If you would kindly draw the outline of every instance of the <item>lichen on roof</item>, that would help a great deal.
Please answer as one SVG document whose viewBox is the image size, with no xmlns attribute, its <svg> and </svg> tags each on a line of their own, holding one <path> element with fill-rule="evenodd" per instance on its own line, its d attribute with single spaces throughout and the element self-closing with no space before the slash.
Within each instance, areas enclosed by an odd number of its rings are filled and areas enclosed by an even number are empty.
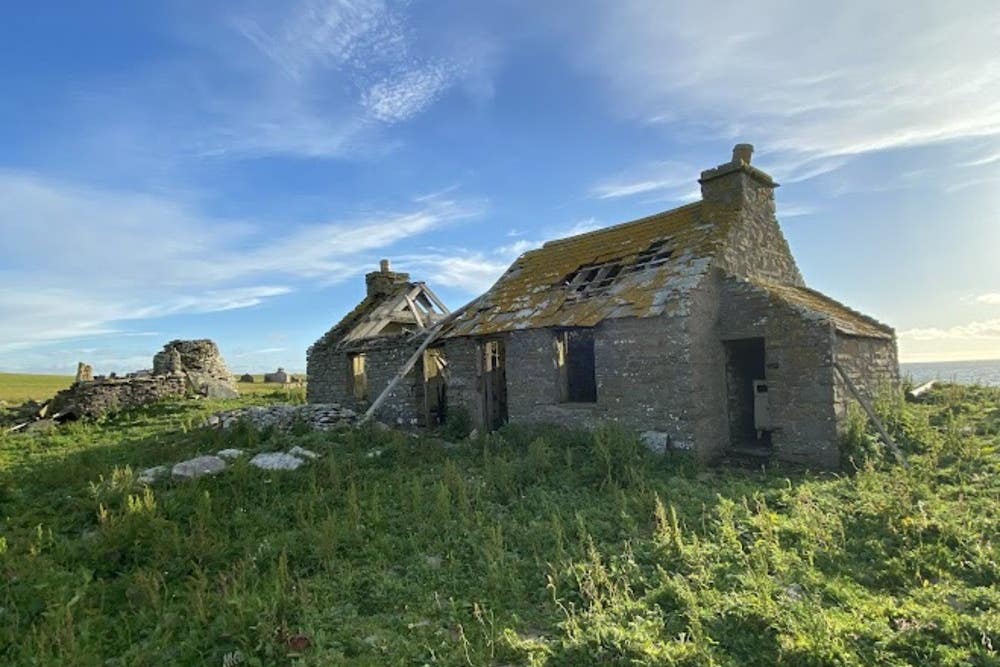
<svg viewBox="0 0 1000 667">
<path fill-rule="evenodd" d="M 856 311 L 826 295 L 810 288 L 752 278 L 750 282 L 780 301 L 796 309 L 809 311 L 831 322 L 837 330 L 850 335 L 875 338 L 891 338 L 895 335 L 893 329 L 873 318 Z"/>
<path fill-rule="evenodd" d="M 680 298 L 697 285 L 711 265 L 711 259 L 724 241 L 730 225 L 708 222 L 702 218 L 700 201 L 676 209 L 630 222 L 551 242 L 518 258 L 475 308 L 463 313 L 448 330 L 447 336 L 481 335 L 519 329 L 567 326 L 593 326 L 605 319 L 628 317 L 651 317 L 672 312 Z M 586 284 L 589 277 L 601 283 L 595 288 Z"/>
</svg>

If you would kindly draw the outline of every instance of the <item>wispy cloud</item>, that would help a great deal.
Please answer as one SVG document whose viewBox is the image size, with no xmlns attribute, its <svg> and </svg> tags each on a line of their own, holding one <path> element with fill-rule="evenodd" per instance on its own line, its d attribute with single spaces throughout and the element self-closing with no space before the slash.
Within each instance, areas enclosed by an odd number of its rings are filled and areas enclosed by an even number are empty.
<svg viewBox="0 0 1000 667">
<path fill-rule="evenodd" d="M 993 164 L 1000 163 L 1000 152 L 996 152 L 962 163 L 958 166 L 965 167 L 979 167 Z"/>
<path fill-rule="evenodd" d="M 975 297 L 975 301 L 979 303 L 993 305 L 1000 305 L 1000 293 L 985 293 Z"/>
<path fill-rule="evenodd" d="M 0 351 L 22 349 L 59 340 L 122 333 L 122 323 L 185 313 L 207 313 L 251 307 L 305 286 L 335 283 L 357 274 L 373 260 L 367 254 L 479 214 L 484 204 L 480 201 L 435 195 L 421 197 L 405 211 L 386 211 L 292 227 L 277 221 L 234 221 L 206 216 L 195 202 L 155 195 L 105 191 L 18 173 L 0 172 L 0 236 L 19 252 L 5 260 L 0 279 Z M 289 231 L 276 241 L 265 232 L 277 224 Z"/>
<path fill-rule="evenodd" d="M 471 250 L 467 248 L 432 248 L 420 255 L 404 256 L 397 258 L 400 263 L 426 277 L 430 284 L 453 287 L 469 294 L 478 294 L 490 288 L 518 257 L 524 253 L 542 246 L 545 242 L 586 233 L 601 228 L 602 224 L 596 218 L 585 218 L 566 226 L 557 226 L 542 230 L 541 236 L 531 239 L 521 239 L 498 246 L 489 251 Z"/>
<path fill-rule="evenodd" d="M 601 199 L 607 199 L 654 194 L 680 201 L 689 193 L 698 176 L 698 170 L 687 164 L 667 161 L 649 164 L 624 172 L 595 184 L 590 191 L 591 196 Z"/>
<path fill-rule="evenodd" d="M 1000 339 L 1000 318 L 987 320 L 971 322 L 966 324 L 943 328 L 932 327 L 928 328 L 915 328 L 899 332 L 898 336 L 901 340 L 905 339 L 917 341 L 952 340 L 987 340 Z"/>
<path fill-rule="evenodd" d="M 824 7 L 815 3 L 689 3 L 680 5 L 649 0 L 625 0 L 612 3 L 590 1 L 571 19 L 553 14 L 554 30 L 563 32 L 571 59 L 604 79 L 620 112 L 639 121 L 650 120 L 668 125 L 675 134 L 725 138 L 746 137 L 786 157 L 807 159 L 843 157 L 887 149 L 917 146 L 963 138 L 1000 136 L 1000 6 L 988 0 L 965 4 L 961 13 L 944 4 L 846 2 Z"/>
</svg>

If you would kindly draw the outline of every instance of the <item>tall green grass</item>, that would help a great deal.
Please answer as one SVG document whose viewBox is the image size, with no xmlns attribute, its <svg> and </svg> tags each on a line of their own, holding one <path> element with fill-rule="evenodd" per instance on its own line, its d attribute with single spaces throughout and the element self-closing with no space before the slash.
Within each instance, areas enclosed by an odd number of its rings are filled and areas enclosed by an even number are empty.
<svg viewBox="0 0 1000 667">
<path fill-rule="evenodd" d="M 514 428 L 457 443 L 378 430 L 284 433 L 242 426 L 225 433 L 196 426 L 219 403 L 170 403 L 45 435 L 6 436 L 0 444 L 0 663 L 22 665 L 762 665 L 991 665 L 1000 661 L 1000 566 L 994 538 L 998 531 L 1000 391 L 947 387 L 920 407 L 889 400 L 880 408 L 911 460 L 908 471 L 891 464 L 860 421 L 845 446 L 847 473 L 822 474 L 790 469 L 702 468 L 686 457 L 651 455 L 626 431 L 608 427 L 591 434 L 547 428 Z M 265 473 L 240 462 L 216 478 L 145 488 L 135 482 L 136 469 L 226 447 L 268 452 L 297 444 L 322 453 L 324 457 L 294 472 Z"/>
</svg>

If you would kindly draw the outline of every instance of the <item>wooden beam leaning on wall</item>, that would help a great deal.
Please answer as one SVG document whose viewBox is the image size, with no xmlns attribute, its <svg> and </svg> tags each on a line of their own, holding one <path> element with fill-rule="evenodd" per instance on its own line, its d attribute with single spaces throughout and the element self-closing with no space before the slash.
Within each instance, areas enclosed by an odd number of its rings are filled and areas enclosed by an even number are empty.
<svg viewBox="0 0 1000 667">
<path fill-rule="evenodd" d="M 426 338 L 396 374 L 372 403 L 360 419 L 358 424 L 363 424 L 371 419 L 384 402 L 392 390 L 410 371 L 426 350 L 437 338 L 443 329 L 469 308 L 482 300 L 482 296 L 474 299 L 460 308 L 451 312 L 444 318 L 429 328 L 420 330 L 419 334 L 425 334 Z"/>
<path fill-rule="evenodd" d="M 884 441 L 893 453 L 898 462 L 905 468 L 909 467 L 904 455 L 877 416 L 873 408 L 870 404 L 860 393 L 839 362 L 833 361 L 834 368 L 839 372 L 848 389 L 855 397 L 872 421 Z"/>
</svg>

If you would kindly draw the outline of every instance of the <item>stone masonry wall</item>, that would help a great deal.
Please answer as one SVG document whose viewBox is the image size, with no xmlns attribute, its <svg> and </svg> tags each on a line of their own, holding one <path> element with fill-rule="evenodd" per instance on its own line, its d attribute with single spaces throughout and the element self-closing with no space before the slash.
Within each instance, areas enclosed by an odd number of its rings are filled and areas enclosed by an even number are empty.
<svg viewBox="0 0 1000 667">
<path fill-rule="evenodd" d="M 838 332 L 835 336 L 835 349 L 836 359 L 851 379 L 856 388 L 869 400 L 875 400 L 882 392 L 898 390 L 900 379 L 896 341 L 892 339 L 882 339 L 851 336 Z M 846 427 L 848 405 L 856 400 L 837 372 L 835 387 L 835 411 L 839 433 L 843 433 Z"/>
<path fill-rule="evenodd" d="M 829 469 L 839 466 L 839 444 L 834 410 L 833 327 L 824 320 L 812 318 L 771 299 L 766 293 L 751 288 L 748 283 L 726 277 L 721 284 L 722 301 L 718 335 L 722 340 L 758 337 L 764 337 L 765 361 L 772 421 L 775 427 L 772 437 L 775 459 Z"/>
<path fill-rule="evenodd" d="M 465 411 L 475 425 L 483 424 L 483 400 L 481 392 L 481 365 L 479 361 L 479 343 L 473 338 L 450 338 L 443 342 L 442 349 L 447 365 L 446 385 L 447 397 L 447 408 L 450 413 Z"/>
<path fill-rule="evenodd" d="M 514 331 L 505 336 L 508 411 L 511 423 L 552 423 L 572 427 L 592 428 L 605 421 L 613 421 L 639 431 L 654 431 L 668 436 L 673 447 L 687 449 L 694 447 L 693 398 L 690 391 L 690 346 L 681 316 L 656 318 L 607 320 L 594 329 L 597 399 L 596 403 L 567 403 L 561 401 L 555 342 L 556 331 L 551 329 Z M 449 339 L 444 348 L 449 367 L 448 406 L 463 406 L 478 424 L 482 423 L 482 395 L 478 377 L 478 342 L 473 339 Z"/>
<path fill-rule="evenodd" d="M 349 405 L 354 402 L 348 384 L 349 371 L 347 354 L 331 345 L 322 345 L 318 344 L 309 348 L 307 355 L 307 363 L 306 372 L 308 380 L 306 388 L 307 392 L 307 402 L 312 403 L 338 403 L 342 405 Z"/>
<path fill-rule="evenodd" d="M 186 378 L 180 374 L 173 374 L 134 378 L 110 378 L 76 383 L 68 389 L 59 392 L 53 400 L 57 410 L 70 406 L 75 406 L 75 412 L 79 417 L 94 418 L 109 413 L 138 407 L 170 397 L 183 396 L 186 392 Z"/>
<path fill-rule="evenodd" d="M 719 314 L 721 288 L 714 274 L 689 293 L 689 313 L 685 323 L 690 347 L 690 363 L 692 404 L 691 415 L 699 458 L 704 461 L 713 461 L 721 458 L 729 444 L 728 405 L 725 352 L 717 330 Z"/>
<path fill-rule="evenodd" d="M 420 342 L 410 343 L 399 338 L 377 342 L 355 350 L 342 350 L 332 346 L 311 348 L 307 357 L 307 399 L 309 403 L 337 403 L 362 412 L 373 402 L 415 351 Z M 414 367 L 395 387 L 376 414 L 376 419 L 395 425 L 411 426 L 423 424 L 424 418 L 423 367 L 419 361 Z M 353 393 L 350 358 L 354 352 L 364 353 L 369 397 L 370 401 L 357 401 Z"/>
<path fill-rule="evenodd" d="M 712 222 L 721 223 L 736 216 L 728 237 L 716 258 L 715 265 L 731 274 L 746 276 L 753 275 L 780 282 L 803 286 L 804 282 L 777 219 L 774 195 L 774 185 L 763 173 L 735 170 L 702 183 L 702 215 Z"/>
<path fill-rule="evenodd" d="M 163 350 L 153 357 L 153 375 L 165 375 L 181 369 L 187 375 L 196 388 L 207 381 L 219 383 L 235 388 L 234 378 L 228 369 L 215 343 L 207 338 L 196 340 L 175 340 L 166 344 Z M 181 368 L 173 368 L 174 361 L 179 355 Z"/>
</svg>

